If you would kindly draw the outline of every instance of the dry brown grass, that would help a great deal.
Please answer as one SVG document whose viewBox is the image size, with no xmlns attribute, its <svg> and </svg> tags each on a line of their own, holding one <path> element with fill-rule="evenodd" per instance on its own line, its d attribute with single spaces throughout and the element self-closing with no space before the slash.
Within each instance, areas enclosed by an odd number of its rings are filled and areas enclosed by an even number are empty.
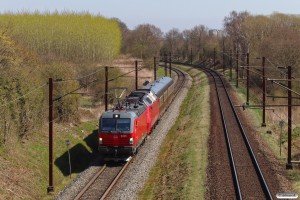
<svg viewBox="0 0 300 200">
<path fill-rule="evenodd" d="M 1 178 L 0 185 L 1 190 L 0 191 L 0 199 L 37 199 L 40 197 L 36 193 L 31 190 L 36 187 L 33 185 L 37 183 L 34 181 L 30 181 L 35 175 L 35 170 L 29 168 L 25 166 L 23 162 L 29 162 L 24 160 L 24 156 L 17 150 L 10 150 L 6 155 L 6 157 L 0 157 L 0 174 Z"/>
</svg>

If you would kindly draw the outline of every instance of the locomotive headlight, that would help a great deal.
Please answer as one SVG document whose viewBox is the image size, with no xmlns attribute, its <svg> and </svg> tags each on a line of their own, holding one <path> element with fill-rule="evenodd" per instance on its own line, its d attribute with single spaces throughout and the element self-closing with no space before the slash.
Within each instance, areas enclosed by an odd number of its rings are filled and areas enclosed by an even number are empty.
<svg viewBox="0 0 300 200">
<path fill-rule="evenodd" d="M 134 143 L 134 139 L 132 138 L 129 139 L 129 144 L 133 144 Z"/>
<path fill-rule="evenodd" d="M 99 138 L 99 143 L 100 145 L 104 143 L 103 142 L 102 138 Z"/>
</svg>

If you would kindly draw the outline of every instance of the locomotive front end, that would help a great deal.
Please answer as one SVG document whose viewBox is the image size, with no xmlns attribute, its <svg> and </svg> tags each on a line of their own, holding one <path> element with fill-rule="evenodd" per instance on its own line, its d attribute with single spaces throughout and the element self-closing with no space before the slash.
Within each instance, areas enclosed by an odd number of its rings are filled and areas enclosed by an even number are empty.
<svg viewBox="0 0 300 200">
<path fill-rule="evenodd" d="M 135 119 L 134 113 L 127 112 L 123 111 L 107 111 L 101 116 L 99 123 L 99 130 L 98 134 L 99 144 L 98 149 L 101 154 L 105 156 L 113 156 L 115 157 L 132 155 L 135 149 L 134 148 L 134 117 Z"/>
</svg>

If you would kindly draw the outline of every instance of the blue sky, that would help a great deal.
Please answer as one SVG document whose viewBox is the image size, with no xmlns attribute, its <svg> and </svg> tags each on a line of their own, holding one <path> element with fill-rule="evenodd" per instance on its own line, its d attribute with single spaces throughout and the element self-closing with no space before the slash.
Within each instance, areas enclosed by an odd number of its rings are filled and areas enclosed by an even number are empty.
<svg viewBox="0 0 300 200">
<path fill-rule="evenodd" d="M 195 26 L 201 24 L 213 29 L 221 29 L 224 17 L 229 15 L 230 12 L 234 10 L 239 11 L 244 11 L 246 10 L 252 14 L 259 14 L 268 15 L 274 12 L 279 12 L 289 14 L 300 14 L 300 0 L 179 0 L 105 0 L 0 0 L 0 12 L 11 11 L 20 11 L 24 10 L 29 11 L 33 11 L 37 10 L 42 11 L 52 11 L 56 10 L 61 11 L 65 10 L 76 11 L 88 11 L 93 14 L 100 14 L 106 17 L 117 17 L 127 25 L 130 29 L 134 29 L 139 24 L 149 23 L 159 27 L 164 33 L 173 28 L 178 28 L 179 30 L 190 29 Z"/>
</svg>

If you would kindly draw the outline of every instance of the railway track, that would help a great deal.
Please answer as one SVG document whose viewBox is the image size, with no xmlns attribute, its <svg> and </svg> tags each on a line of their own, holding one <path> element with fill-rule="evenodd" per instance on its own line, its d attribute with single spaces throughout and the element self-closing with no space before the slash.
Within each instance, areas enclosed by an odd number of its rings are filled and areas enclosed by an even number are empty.
<svg viewBox="0 0 300 200">
<path fill-rule="evenodd" d="M 84 199 L 90 200 L 97 199 L 105 199 L 109 193 L 120 177 L 129 165 L 131 161 L 130 159 L 129 161 L 122 163 L 115 163 L 105 164 L 94 176 L 89 182 L 75 198 L 75 200 Z"/>
<path fill-rule="evenodd" d="M 222 121 L 230 163 L 233 180 L 236 199 L 273 199 L 273 198 L 261 170 L 251 146 L 240 120 L 234 107 L 222 78 L 219 74 L 214 71 L 207 68 L 200 68 L 205 71 L 213 77 L 215 84 L 216 91 L 218 98 L 219 106 L 222 118 Z"/>
<path fill-rule="evenodd" d="M 93 200 L 94 199 L 106 199 L 115 185 L 132 161 L 133 161 L 134 157 L 129 160 L 129 161 L 122 163 L 115 163 L 105 164 L 91 179 L 85 186 L 77 195 L 74 199 L 76 200 L 83 199 Z M 176 73 L 176 76 L 172 78 L 176 79 L 175 80 L 174 92 L 170 97 L 170 102 L 169 104 L 173 102 L 180 90 L 183 86 L 185 82 L 185 75 L 182 71 L 175 68 L 171 69 Z"/>
<path fill-rule="evenodd" d="M 172 72 L 173 71 L 177 74 L 177 78 L 175 86 L 174 92 L 172 96 L 172 102 L 176 97 L 178 93 L 179 93 L 181 89 L 184 85 L 185 81 L 186 80 L 185 75 L 181 70 L 174 68 L 172 68 Z"/>
</svg>

